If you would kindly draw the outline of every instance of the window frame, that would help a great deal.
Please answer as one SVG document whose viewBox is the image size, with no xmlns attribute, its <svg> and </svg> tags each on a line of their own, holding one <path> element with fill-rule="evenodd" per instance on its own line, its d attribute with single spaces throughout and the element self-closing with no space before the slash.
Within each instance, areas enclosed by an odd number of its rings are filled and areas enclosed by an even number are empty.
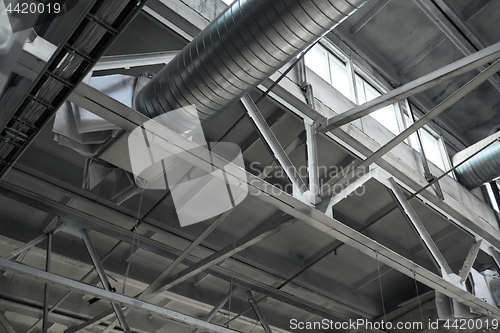
<svg viewBox="0 0 500 333">
<path fill-rule="evenodd" d="M 354 69 L 354 88 L 356 92 L 356 104 L 360 106 L 360 99 L 358 95 L 357 78 L 358 76 L 362 82 L 363 81 L 365 86 L 367 84 L 381 95 L 386 94 L 388 91 L 384 86 L 378 82 L 378 80 L 371 78 L 366 78 L 368 77 L 365 72 L 358 69 Z M 385 125 L 372 116 L 373 119 L 379 123 L 393 134 L 397 136 L 399 134 L 405 129 L 406 129 L 401 112 L 402 112 L 398 102 L 391 104 L 395 115 L 395 118 L 398 129 L 397 133 L 395 133 Z M 364 87 L 365 98 L 366 100 L 366 87 Z M 376 112 L 380 110 L 374 111 Z"/>
<path fill-rule="evenodd" d="M 361 64 L 346 53 L 347 52 L 326 39 L 322 39 L 318 44 L 328 53 L 328 76 L 330 80 L 328 83 L 332 86 L 330 57 L 335 57 L 339 61 L 345 65 L 349 87 L 349 96 L 345 95 L 343 92 L 339 91 L 342 95 L 350 100 L 356 105 L 360 105 L 359 101 L 358 90 L 356 79 L 356 75 L 382 95 L 394 89 L 389 83 L 369 66 L 361 60 Z M 416 121 L 423 114 L 416 105 L 409 103 L 408 99 L 403 100 L 392 104 L 395 113 L 398 129 L 398 133 L 394 133 L 385 125 L 372 117 L 376 121 L 393 134 L 397 135 L 409 127 L 413 122 L 413 117 L 408 113 L 412 112 L 412 107 L 418 111 L 414 113 Z M 435 130 L 428 124 L 419 129 L 425 131 L 435 138 L 442 164 L 445 169 L 443 173 L 452 168 L 452 163 L 447 151 L 445 141 L 441 133 Z M 415 148 L 410 135 L 404 141 L 409 147 L 419 152 L 417 143 Z M 411 123 L 407 124 L 405 117 L 405 110 Z M 427 160 L 440 170 L 441 166 L 436 165 L 434 161 Z M 454 172 L 449 172 L 452 178 L 456 179 Z M 411 134 L 418 140 L 416 132 Z M 322 76 L 316 73 L 320 77 Z"/>
<path fill-rule="evenodd" d="M 426 152 L 423 143 L 422 144 L 424 151 L 426 154 L 426 159 L 435 166 L 444 172 L 448 171 L 452 167 L 452 163 L 448 154 L 445 144 L 443 136 L 435 131 L 429 125 L 425 125 L 419 129 L 426 132 L 435 139 L 438 147 L 442 162 L 443 169 L 433 161 L 428 158 L 430 154 Z M 405 99 L 406 110 L 402 112 L 404 121 L 405 129 L 413 124 L 413 120 L 409 112 L 412 112 L 412 107 L 420 112 L 420 110 L 414 105 L 409 103 L 408 99 Z M 411 136 L 414 135 L 416 140 L 419 140 L 415 131 L 404 142 L 411 148 L 420 153 L 418 143 L 416 143 L 416 148 L 412 141 Z M 403 116 L 407 116 L 411 123 L 409 126 Z M 456 179 L 455 173 L 449 173 L 452 178 Z M 414 119 L 418 120 L 420 118 L 417 114 Z M 409 113 L 405 115 L 405 111 Z"/>
<path fill-rule="evenodd" d="M 349 72 L 349 63 L 348 58 L 340 54 L 340 52 L 334 52 L 330 46 L 322 42 L 318 42 L 314 47 L 320 47 L 326 53 L 327 73 L 324 75 L 322 73 L 318 73 L 312 68 L 306 65 L 306 67 L 312 71 L 336 90 L 345 97 L 352 101 L 353 101 L 353 97 L 351 96 L 350 87 L 351 76 Z M 344 94 L 338 87 L 334 86 L 332 76 L 332 66 L 331 62 L 336 62 L 340 63 L 345 69 L 347 85 L 350 86 L 345 89 L 349 91 L 349 95 Z M 327 81 L 324 76 L 329 77 Z"/>
</svg>

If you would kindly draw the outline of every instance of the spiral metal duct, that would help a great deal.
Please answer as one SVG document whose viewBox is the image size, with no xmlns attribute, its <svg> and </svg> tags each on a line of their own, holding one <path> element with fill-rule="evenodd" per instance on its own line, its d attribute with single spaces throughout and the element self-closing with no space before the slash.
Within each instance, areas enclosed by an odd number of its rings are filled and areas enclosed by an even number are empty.
<svg viewBox="0 0 500 333">
<path fill-rule="evenodd" d="M 207 122 L 259 84 L 292 59 L 313 42 L 338 24 L 364 4 L 366 0 L 237 0 L 222 13 L 180 52 L 137 96 L 136 109 L 145 115 L 153 118 L 172 110 L 194 104 L 198 111 L 201 122 Z M 179 132 L 190 126 L 192 115 L 187 115 L 179 126 Z"/>
<path fill-rule="evenodd" d="M 476 188 L 499 177 L 500 177 L 500 142 L 497 141 L 490 145 L 456 169 L 456 173 L 459 181 L 466 187 L 470 189 Z M 483 147 L 479 146 L 472 149 L 477 151 Z M 468 156 L 474 155 L 474 151 L 468 152 Z"/>
</svg>

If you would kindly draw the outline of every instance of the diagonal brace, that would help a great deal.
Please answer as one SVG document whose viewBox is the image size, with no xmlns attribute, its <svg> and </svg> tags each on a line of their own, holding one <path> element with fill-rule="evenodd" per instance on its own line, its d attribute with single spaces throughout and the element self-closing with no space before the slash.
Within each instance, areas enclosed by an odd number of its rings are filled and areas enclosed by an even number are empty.
<svg viewBox="0 0 500 333">
<path fill-rule="evenodd" d="M 272 333 L 272 332 L 266 318 L 265 317 L 262 311 L 254 297 L 251 291 L 250 290 L 245 293 L 245 294 L 255 313 L 259 319 L 262 326 L 265 332 L 266 333 Z"/>
<path fill-rule="evenodd" d="M 460 278 L 460 282 L 461 282 L 465 281 L 468 276 L 473 265 L 476 259 L 480 249 L 482 241 L 480 238 L 477 242 L 472 245 L 464 263 L 461 269 L 459 274 Z"/>
<path fill-rule="evenodd" d="M 250 119 L 257 129 L 264 142 L 269 148 L 274 156 L 282 167 L 295 188 L 301 192 L 301 194 L 308 191 L 307 187 L 300 175 L 284 150 L 268 125 L 265 119 L 260 112 L 250 96 L 247 94 L 241 98 L 241 103 L 245 109 Z"/>
<path fill-rule="evenodd" d="M 399 101 L 435 86 L 445 81 L 484 65 L 496 60 L 500 57 L 500 42 L 475 53 L 474 53 L 459 60 L 410 82 L 368 102 L 358 106 L 324 121 L 318 130 L 321 132 L 326 132 L 344 125 L 394 103 Z"/>
<path fill-rule="evenodd" d="M 166 290 L 184 281 L 210 267 L 215 265 L 220 262 L 272 235 L 289 226 L 297 221 L 297 220 L 286 214 L 273 221 L 265 222 L 263 227 L 252 232 L 240 239 L 234 244 L 230 244 L 224 248 L 217 252 L 192 265 L 180 272 L 163 281 L 162 286 L 155 291 L 159 293 L 164 290 Z"/>
<path fill-rule="evenodd" d="M 0 324 L 5 328 L 7 333 L 17 333 L 17 332 L 6 317 L 5 317 L 4 313 L 0 312 Z"/>
<path fill-rule="evenodd" d="M 102 283 L 105 290 L 112 293 L 112 289 L 103 267 L 101 262 L 93 245 L 90 240 L 88 232 L 86 229 L 81 229 L 80 233 L 84 242 L 88 252 L 95 267 L 97 273 Z M 121 308 L 119 304 L 111 303 L 112 306 L 117 317 L 124 332 L 130 333 L 131 331 Z"/>
<path fill-rule="evenodd" d="M 388 178 L 390 189 L 392 192 L 393 196 L 392 196 L 396 204 L 405 218 L 416 233 L 423 246 L 428 252 L 435 265 L 441 272 L 443 277 L 453 274 L 453 272 L 446 261 L 442 254 L 422 223 L 393 178 Z"/>
<path fill-rule="evenodd" d="M 215 316 L 229 300 L 236 291 L 238 287 L 234 287 L 229 291 L 209 313 L 204 319 L 206 322 L 210 322 Z M 192 333 L 200 333 L 199 329 L 195 329 Z"/>
</svg>

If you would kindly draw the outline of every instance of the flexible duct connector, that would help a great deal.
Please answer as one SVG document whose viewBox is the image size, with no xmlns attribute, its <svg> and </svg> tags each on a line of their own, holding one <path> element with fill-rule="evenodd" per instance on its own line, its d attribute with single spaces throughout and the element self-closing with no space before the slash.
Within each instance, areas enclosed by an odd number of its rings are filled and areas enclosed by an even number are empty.
<svg viewBox="0 0 500 333">
<path fill-rule="evenodd" d="M 455 171 L 458 179 L 466 188 L 471 189 L 476 188 L 499 177 L 500 177 L 500 142 L 496 141 L 460 166 Z M 468 155 L 470 156 L 475 152 L 471 151 Z M 477 151 L 482 147 L 477 147 Z"/>
<path fill-rule="evenodd" d="M 363 0 L 237 0 L 229 7 L 182 50 L 137 96 L 136 109 L 145 115 L 153 118 L 172 110 L 194 104 L 199 112 L 199 117 L 202 123 L 207 122 L 262 82 L 272 74 L 298 55 L 309 45 L 337 25 L 367 1 Z M 190 127 L 190 124 L 179 124 L 179 128 Z"/>
</svg>

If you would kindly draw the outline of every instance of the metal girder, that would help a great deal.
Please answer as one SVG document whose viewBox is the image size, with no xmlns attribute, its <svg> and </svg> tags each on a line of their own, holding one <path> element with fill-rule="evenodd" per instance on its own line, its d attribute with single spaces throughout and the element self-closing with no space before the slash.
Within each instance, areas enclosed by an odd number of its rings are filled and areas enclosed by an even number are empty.
<svg viewBox="0 0 500 333">
<path fill-rule="evenodd" d="M 69 30 L 65 32 L 56 49 L 29 87 L 24 93 L 22 97 L 11 110 L 5 110 L 5 123 L 0 125 L 1 133 L 7 132 L 9 128 L 17 128 L 20 118 L 27 116 L 23 113 L 29 112 L 31 103 L 36 103 L 39 110 L 35 113 L 36 117 L 30 120 L 30 126 L 21 126 L 28 128 L 18 133 L 24 135 L 23 139 L 9 140 L 1 143 L 6 156 L 0 164 L 0 180 L 4 177 L 49 121 L 58 109 L 75 88 L 85 77 L 90 70 L 92 65 L 106 50 L 132 20 L 141 10 L 146 1 L 132 3 L 128 6 L 124 6 L 120 12 L 122 18 L 116 22 L 116 26 L 112 28 L 101 25 L 102 28 L 107 29 L 109 33 L 94 36 L 95 43 L 92 55 L 85 54 L 74 50 L 71 44 L 81 36 L 84 27 L 88 24 L 89 20 L 102 23 L 100 18 L 93 16 L 100 6 L 95 6 L 96 0 L 88 2 L 75 19 L 74 24 Z M 57 66 L 61 65 L 61 62 L 74 57 L 81 58 L 82 64 L 75 60 L 75 66 L 62 66 L 60 71 L 53 71 Z M 50 88 L 56 82 L 65 87 L 52 94 L 45 94 L 43 98 L 38 94 Z"/>
<path fill-rule="evenodd" d="M 429 182 L 436 178 L 432 174 L 429 167 L 428 160 L 426 156 L 421 135 L 421 132 L 418 128 L 416 131 L 418 145 L 419 149 L 419 153 L 424 171 L 424 175 L 425 179 Z M 440 200 L 444 200 L 444 196 L 441 188 L 439 182 L 435 182 L 433 186 L 435 190 L 437 196 Z M 413 111 L 408 101 L 409 100 L 405 100 L 407 109 L 411 116 L 413 122 L 415 122 L 415 116 Z"/>
<path fill-rule="evenodd" d="M 250 290 L 246 292 L 245 293 L 245 294 L 254 311 L 258 318 L 263 328 L 265 333 L 272 333 L 272 331 L 261 309 L 255 299 L 251 291 Z"/>
<path fill-rule="evenodd" d="M 2 324 L 5 329 L 6 329 L 7 333 L 17 333 L 17 332 L 5 316 L 6 315 L 2 312 L 0 312 L 0 324 Z"/>
<path fill-rule="evenodd" d="M 174 260 L 181 255 L 182 251 L 176 249 L 133 232 L 109 223 L 96 217 L 29 191 L 5 182 L 0 182 L 0 195 L 6 196 L 12 199 L 49 213 L 60 216 L 64 220 L 69 220 L 82 227 L 91 229 L 129 244 L 134 244 L 139 240 L 140 247 L 145 250 L 169 259 Z M 322 317 L 341 321 L 347 319 L 335 312 L 291 294 L 287 293 L 238 273 L 232 271 L 221 266 L 215 265 L 204 271 L 216 277 L 243 287 L 266 295 L 277 300 L 291 305 Z M 189 255 L 183 263 L 183 264 L 191 266 L 197 263 L 199 259 Z M 261 181 L 256 176 L 254 179 Z"/>
<path fill-rule="evenodd" d="M 247 94 L 241 98 L 241 102 L 250 118 L 257 129 L 262 138 L 262 140 L 269 148 L 282 167 L 296 190 L 300 191 L 300 195 L 308 191 L 308 189 L 295 167 L 285 152 L 264 118 L 250 96 Z"/>
<path fill-rule="evenodd" d="M 325 212 L 328 216 L 333 216 L 332 213 L 333 206 L 334 206 L 341 201 L 361 187 L 367 182 L 374 177 L 374 175 L 378 172 L 377 169 L 373 169 L 358 178 L 354 181 L 346 186 L 341 186 L 342 190 L 338 193 L 334 191 L 331 198 L 325 200 L 320 204 L 318 208 Z"/>
<path fill-rule="evenodd" d="M 305 143 L 306 140 L 305 135 L 306 137 L 305 131 L 300 134 L 286 147 L 285 148 L 285 153 L 290 154 L 296 149 Z M 258 176 L 262 179 L 264 179 L 271 174 L 277 164 L 275 160 L 272 161 L 272 162 L 264 167 L 262 172 Z"/>
<path fill-rule="evenodd" d="M 307 159 L 309 182 L 309 189 L 312 197 L 316 197 L 319 193 L 320 186 L 319 181 L 318 158 L 317 148 L 316 127 L 316 123 L 310 124 L 306 121 L 304 121 L 306 132 L 306 141 Z M 319 202 L 313 202 L 318 203 Z"/>
<path fill-rule="evenodd" d="M 394 103 L 402 100 L 415 94 L 435 86 L 447 80 L 496 60 L 500 57 L 500 42 L 493 45 L 450 64 L 393 90 L 364 104 L 355 107 L 334 117 L 330 118 L 323 122 L 318 130 L 322 133 L 344 125 Z"/>
<path fill-rule="evenodd" d="M 171 61 L 180 51 L 167 51 L 165 52 L 161 52 L 125 55 L 107 56 L 102 57 L 94 66 L 91 71 L 98 71 L 114 69 L 122 69 L 120 68 L 128 69 L 134 67 L 156 65 L 165 65 Z"/>
<path fill-rule="evenodd" d="M 8 254 L 2 257 L 3 259 L 10 260 L 16 257 L 26 251 L 37 245 L 43 241 L 47 239 L 47 235 L 50 233 L 55 234 L 60 231 L 66 227 L 64 224 L 61 224 L 53 230 L 45 233 L 36 238 L 31 241 L 12 251 Z"/>
<path fill-rule="evenodd" d="M 85 328 L 89 328 L 96 325 L 100 324 L 102 321 L 106 320 L 115 315 L 114 308 L 111 308 L 96 316 L 92 318 L 87 320 L 81 324 L 76 326 L 70 327 L 63 332 L 66 333 L 74 333 L 79 331 Z"/>
<path fill-rule="evenodd" d="M 465 281 L 468 276 L 471 269 L 476 259 L 480 249 L 482 241 L 480 238 L 477 242 L 472 245 L 467 256 L 459 273 L 460 278 L 460 282 L 461 282 Z"/>
<path fill-rule="evenodd" d="M 237 182 L 244 182 L 248 184 L 249 195 L 253 195 L 264 202 L 268 203 L 284 212 L 337 239 L 359 250 L 372 258 L 378 258 L 379 262 L 386 264 L 426 285 L 454 298 L 481 313 L 488 313 L 500 318 L 500 310 L 482 301 L 449 281 L 438 276 L 400 255 L 338 221 L 315 209 L 253 175 L 247 172 L 246 179 L 238 179 Z M 81 95 L 80 101 L 88 103 L 88 109 L 105 119 L 127 130 L 133 130 L 148 120 L 148 118 L 121 104 L 91 88 L 84 86 L 84 90 L 78 90 Z M 212 154 L 212 159 L 208 160 L 201 151 L 185 157 L 187 161 L 211 173 L 214 167 L 223 170 L 230 166 L 225 159 Z M 156 133 L 162 133 L 161 139 L 172 142 L 176 148 L 182 151 L 188 151 L 194 148 L 192 142 L 167 129 L 163 128 Z M 478 61 L 484 61 L 485 53 L 492 53 L 492 48 L 481 51 Z M 247 287 L 258 292 L 258 288 L 268 288 L 254 282 L 254 287 Z M 212 275 L 217 275 L 215 271 L 223 268 L 215 266 L 209 269 Z M 493 46 L 497 48 L 493 53 L 500 55 L 500 43 Z M 271 288 L 266 292 L 278 296 L 275 289 Z M 0 189 L 5 193 L 4 185 L 0 184 Z M 90 94 L 92 98 L 85 98 L 86 92 Z M 245 277 L 240 276 L 240 286 L 244 283 L 241 279 Z M 304 301 L 297 305 L 304 306 Z M 465 61 L 470 62 L 470 58 Z"/>
<path fill-rule="evenodd" d="M 393 178 L 388 179 L 393 198 L 396 204 L 405 218 L 416 233 L 425 249 L 429 252 L 431 258 L 441 272 L 443 277 L 444 277 L 454 274 L 440 251 L 427 231 L 425 227 L 411 206 Z"/>
<path fill-rule="evenodd" d="M 162 272 L 139 296 L 138 294 L 138 299 L 145 300 L 149 299 L 151 297 L 160 293 L 159 290 L 164 283 L 164 282 L 181 263 L 191 254 L 193 250 L 215 230 L 219 224 L 223 222 L 229 215 L 231 211 L 226 211 L 218 216 L 187 248 L 182 252 L 182 254 L 169 265 L 164 272 Z"/>
<path fill-rule="evenodd" d="M 382 0 L 380 1 L 375 3 L 375 5 L 362 17 L 354 24 L 352 26 L 350 30 L 350 33 L 352 37 L 354 35 L 360 30 L 372 19 L 391 1 L 389 0 Z"/>
<path fill-rule="evenodd" d="M 83 229 L 80 232 L 83 241 L 94 265 L 96 271 L 98 275 L 105 290 L 112 293 L 112 288 L 110 284 L 105 271 L 100 260 L 96 251 L 91 241 L 87 230 Z M 124 314 L 120 306 L 115 303 L 111 303 L 113 309 L 119 321 L 122 328 L 125 332 L 130 333 L 131 331 Z"/>
<path fill-rule="evenodd" d="M 358 164 L 354 169 L 361 169 L 362 171 L 406 139 L 410 135 L 415 131 L 422 127 L 432 119 L 436 117 L 477 87 L 487 80 L 488 77 L 500 70 L 500 60 L 497 60 L 484 71 L 479 74 L 461 87 L 442 102 L 419 119 L 398 135 L 373 153 L 367 158 Z M 322 186 L 321 191 L 322 194 L 330 190 L 328 189 L 341 178 L 335 176 Z M 500 50 L 500 42 L 497 46 Z M 438 180 L 434 179 L 433 183 Z"/>
<path fill-rule="evenodd" d="M 475 52 L 484 48 L 484 46 L 458 17 L 450 7 L 443 0 L 414 0 L 417 4 L 452 42 L 463 54 L 467 56 Z M 495 75 L 488 79 L 493 86 L 500 92 L 500 83 Z M 469 40 L 473 39 L 477 45 L 473 45 Z M 458 29 L 460 29 L 467 37 L 466 39 Z M 480 66 L 479 69 L 484 71 L 484 66 Z M 451 23 L 448 17 L 452 20 Z M 443 14 L 444 11 L 446 15 Z"/>
<path fill-rule="evenodd" d="M 17 65 L 15 69 L 18 74 L 30 80 L 36 79 L 37 74 L 43 67 L 44 63 L 48 61 L 50 57 L 57 47 L 41 37 L 37 36 L 32 43 L 25 43 L 23 47 L 23 52 L 17 61 Z M 91 71 L 99 71 L 126 68 L 125 69 L 141 66 L 160 65 L 164 65 L 171 61 L 180 51 L 168 51 L 162 52 L 126 55 L 108 56 L 104 56 L 98 60 Z"/>
<path fill-rule="evenodd" d="M 49 326 L 48 318 L 49 312 L 49 295 L 50 285 L 47 283 L 45 283 L 44 288 L 44 295 L 43 312 L 42 329 L 42 333 L 47 333 Z M 53 235 L 50 231 L 47 235 L 47 240 L 46 263 L 46 272 L 50 272 L 51 262 L 52 249 L 52 245 Z"/>
<path fill-rule="evenodd" d="M 156 290 L 157 293 L 168 289 L 176 285 L 218 263 L 251 246 L 276 233 L 296 222 L 297 221 L 290 216 L 285 214 L 277 219 L 274 217 L 262 224 L 263 226 L 251 232 L 247 235 L 237 241 L 233 244 L 230 244 L 224 248 L 193 265 L 163 281 Z"/>
<path fill-rule="evenodd" d="M 215 316 L 230 299 L 236 290 L 236 288 L 232 288 L 214 307 L 204 319 L 206 322 L 210 322 Z M 199 333 L 199 329 L 195 329 L 192 333 Z"/>
<path fill-rule="evenodd" d="M 81 292 L 85 294 L 108 300 L 110 302 L 124 305 L 141 310 L 151 312 L 159 315 L 165 318 L 185 324 L 189 326 L 213 332 L 226 333 L 239 333 L 231 329 L 208 323 L 202 320 L 174 311 L 170 310 L 148 303 L 120 294 L 108 291 L 60 276 L 31 267 L 5 260 L 0 258 L 0 266 L 11 272 L 21 274 L 50 283 L 55 283 L 69 289 Z"/>
<path fill-rule="evenodd" d="M 104 318 L 97 318 L 95 317 L 76 327 L 71 327 L 67 329 L 65 333 L 70 333 L 75 332 L 83 328 L 87 327 L 91 327 L 96 325 L 107 318 L 107 314 Z M 158 206 L 161 203 L 167 198 L 169 197 L 170 193 L 169 190 L 145 215 L 141 218 L 131 230 L 133 233 L 144 221 Z M 49 311 L 50 314 L 67 299 L 71 293 L 71 289 L 61 298 L 56 303 Z M 101 258 L 101 263 L 105 261 L 115 250 L 123 242 L 120 240 Z M 92 268 L 85 276 L 80 279 L 81 282 L 86 282 L 93 273 L 96 268 Z M 36 321 L 27 332 L 28 333 L 35 329 L 39 322 L 40 321 Z M 111 314 L 115 313 L 113 308 L 109 310 Z"/>
</svg>

